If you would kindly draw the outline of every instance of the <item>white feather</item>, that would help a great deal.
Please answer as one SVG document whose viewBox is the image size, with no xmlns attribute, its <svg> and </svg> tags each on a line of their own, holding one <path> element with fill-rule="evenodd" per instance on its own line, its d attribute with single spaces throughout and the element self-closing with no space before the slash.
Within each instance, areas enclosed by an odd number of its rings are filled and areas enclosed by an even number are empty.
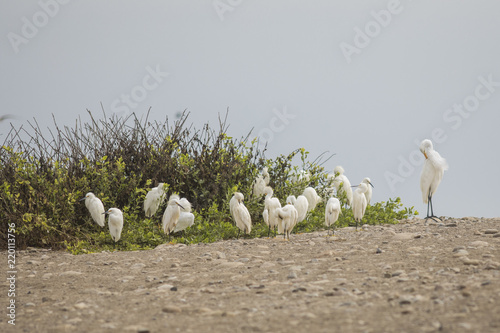
<svg viewBox="0 0 500 333">
<path fill-rule="evenodd" d="M 179 217 L 178 221 L 174 230 L 174 233 L 185 230 L 186 228 L 190 227 L 194 224 L 194 220 L 195 218 L 193 213 L 181 211 Z"/>
<path fill-rule="evenodd" d="M 178 222 L 180 214 L 180 207 L 179 196 L 175 194 L 172 194 L 169 199 L 167 207 L 163 215 L 162 220 L 162 227 L 164 231 L 167 235 L 171 233 L 175 228 Z"/>
<path fill-rule="evenodd" d="M 146 217 L 151 217 L 155 214 L 159 207 L 164 201 L 165 200 L 164 183 L 159 183 L 157 187 L 152 188 L 146 195 L 144 202 L 144 209 Z"/>
<path fill-rule="evenodd" d="M 340 201 L 336 198 L 330 198 L 327 203 L 325 210 L 325 225 L 328 227 L 332 225 L 337 221 L 341 211 Z"/>
<path fill-rule="evenodd" d="M 303 192 L 303 196 L 307 199 L 308 203 L 307 213 L 315 209 L 316 205 L 321 201 L 321 199 L 317 194 L 317 193 L 315 189 L 311 187 L 307 187 Z"/>
<path fill-rule="evenodd" d="M 298 213 L 296 209 L 293 205 L 289 204 L 288 204 L 281 208 L 277 208 L 278 215 L 279 221 L 280 219 L 279 224 L 281 227 L 286 238 L 290 239 L 290 234 L 297 222 Z"/>
<path fill-rule="evenodd" d="M 444 171 L 448 169 L 448 164 L 444 158 L 436 151 L 433 148 L 432 142 L 429 140 L 423 140 L 420 146 L 420 150 L 426 157 L 423 168 L 420 181 L 420 186 L 422 194 L 422 198 L 424 203 L 428 203 L 428 197 L 433 195 L 436 191 L 443 178 Z"/>
<path fill-rule="evenodd" d="M 108 214 L 108 223 L 109 229 L 112 239 L 116 242 L 121 239 L 121 234 L 123 227 L 123 214 L 121 210 L 117 208 L 111 208 L 105 213 Z"/>
<path fill-rule="evenodd" d="M 349 179 L 344 175 L 344 170 L 342 166 L 338 166 L 334 168 L 334 175 L 329 175 L 330 178 L 333 177 L 333 184 L 339 196 L 342 193 L 344 193 L 347 199 L 347 203 L 350 207 L 351 206 L 353 199 L 353 193 Z"/>
<path fill-rule="evenodd" d="M 270 178 L 270 176 L 268 172 L 268 168 L 266 167 L 265 167 L 262 172 L 262 173 L 258 175 L 254 181 L 253 185 L 252 196 L 256 197 L 260 197 L 266 193 L 264 193 L 265 187 L 269 184 Z"/>
<path fill-rule="evenodd" d="M 273 198 L 272 196 L 274 192 L 272 188 L 266 185 L 265 192 L 266 196 L 265 201 L 265 207 L 263 212 L 263 216 L 264 220 L 271 230 L 278 227 L 278 233 L 282 233 L 280 231 L 279 219 L 277 215 L 277 208 L 281 208 L 281 204 L 277 198 Z"/>
<path fill-rule="evenodd" d="M 296 198 L 294 195 L 287 197 L 287 204 L 292 204 L 296 209 L 298 213 L 298 217 L 297 222 L 298 223 L 302 222 L 305 218 L 307 214 L 309 205 L 309 203 L 306 197 L 302 195 L 300 195 Z"/>
<path fill-rule="evenodd" d="M 367 190 L 367 185 L 364 183 L 360 183 L 355 191 L 354 190 L 353 197 L 352 206 L 353 216 L 356 222 L 360 222 L 364 216 L 367 204 L 365 193 Z"/>
<path fill-rule="evenodd" d="M 242 193 L 236 191 L 230 201 L 230 211 L 235 221 L 236 226 L 241 230 L 247 234 L 250 234 L 252 226 L 251 217 L 248 210 L 243 202 L 244 197 Z"/>
<path fill-rule="evenodd" d="M 367 205 L 370 205 L 371 200 L 373 191 L 371 182 L 370 178 L 366 177 L 367 178 L 364 178 L 362 182 L 366 184 L 367 186 L 367 191 L 365 192 L 365 196 L 367 201 Z"/>
<path fill-rule="evenodd" d="M 191 213 L 192 207 L 191 203 L 185 198 L 183 198 L 179 200 L 180 206 L 180 214 L 175 228 L 173 232 L 175 233 L 181 231 L 185 230 L 186 228 L 191 227 L 194 223 L 194 218 L 195 220 L 194 214 Z"/>
<path fill-rule="evenodd" d="M 91 192 L 90 192 L 86 194 L 86 196 L 81 200 L 85 199 L 85 204 L 90 213 L 92 218 L 99 226 L 104 227 L 105 223 L 105 215 L 104 217 L 105 210 L 102 201 L 98 198 Z"/>
</svg>

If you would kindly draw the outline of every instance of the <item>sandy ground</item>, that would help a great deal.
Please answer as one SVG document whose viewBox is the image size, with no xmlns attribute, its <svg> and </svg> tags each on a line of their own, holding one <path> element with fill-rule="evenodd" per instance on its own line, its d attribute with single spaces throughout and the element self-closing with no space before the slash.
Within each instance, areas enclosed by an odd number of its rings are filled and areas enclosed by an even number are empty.
<svg viewBox="0 0 500 333">
<path fill-rule="evenodd" d="M 17 252 L 16 307 L 16 326 L 8 324 L 7 312 L 9 283 L 3 278 L 0 285 L 2 316 L 0 332 L 335 332 L 500 332 L 500 219 L 461 218 L 426 223 L 419 219 L 404 221 L 397 225 L 367 226 L 357 233 L 351 228 L 337 230 L 335 237 L 327 237 L 326 231 L 292 236 L 289 242 L 280 238 L 262 239 L 243 239 L 187 246 L 166 244 L 149 251 L 102 253 L 76 256 L 63 252 L 38 249 Z M 7 254 L 2 252 L 2 262 L 7 263 Z"/>
</svg>

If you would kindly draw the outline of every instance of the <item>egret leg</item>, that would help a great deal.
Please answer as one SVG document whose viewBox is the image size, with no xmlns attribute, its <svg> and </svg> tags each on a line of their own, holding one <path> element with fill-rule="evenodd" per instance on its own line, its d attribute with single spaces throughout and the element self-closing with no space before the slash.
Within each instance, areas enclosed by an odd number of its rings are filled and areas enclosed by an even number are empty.
<svg viewBox="0 0 500 333">
<path fill-rule="evenodd" d="M 239 239 L 240 231 L 242 230 L 239 229 L 237 237 L 237 239 Z"/>
<path fill-rule="evenodd" d="M 429 193 L 428 199 L 427 216 L 425 219 L 426 221 L 429 219 L 431 219 L 437 222 L 441 222 L 440 221 L 438 217 L 434 215 L 433 211 L 432 198 L 432 197 Z M 431 213 L 429 216 L 429 206 L 430 208 Z"/>
<path fill-rule="evenodd" d="M 431 211 L 431 216 L 435 217 L 433 216 L 435 216 L 433 212 L 432 198 L 430 195 L 429 200 Z"/>
<path fill-rule="evenodd" d="M 428 218 L 429 218 L 430 215 L 429 214 L 430 200 L 430 194 L 428 197 L 427 210 L 426 220 Z"/>
</svg>

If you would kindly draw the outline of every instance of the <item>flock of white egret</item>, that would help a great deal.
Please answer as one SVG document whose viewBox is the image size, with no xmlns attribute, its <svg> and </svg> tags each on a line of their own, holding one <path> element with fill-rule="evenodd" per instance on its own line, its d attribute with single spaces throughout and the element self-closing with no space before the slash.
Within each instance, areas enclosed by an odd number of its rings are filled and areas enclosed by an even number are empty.
<svg viewBox="0 0 500 333">
<path fill-rule="evenodd" d="M 286 205 L 282 207 L 279 199 L 273 196 L 273 189 L 269 186 L 270 178 L 267 166 L 256 178 L 253 184 L 252 194 L 255 198 L 265 196 L 263 218 L 269 229 L 268 238 L 271 232 L 282 234 L 284 238 L 289 239 L 291 232 L 296 224 L 306 219 L 307 213 L 315 209 L 317 204 L 322 200 L 313 187 L 306 187 L 302 194 L 297 197 L 292 195 L 286 198 Z M 420 144 L 420 150 L 425 157 L 425 161 L 420 180 L 423 202 L 427 204 L 427 214 L 426 219 L 437 219 L 433 212 L 432 197 L 441 182 L 444 172 L 448 167 L 446 160 L 434 149 L 431 141 L 426 139 Z M 368 177 L 363 179 L 359 185 L 352 186 L 349 180 L 344 174 L 344 169 L 338 165 L 328 177 L 336 190 L 337 195 L 343 194 L 346 198 L 347 204 L 352 210 L 357 230 L 358 222 L 362 221 L 367 206 L 371 202 L 373 185 Z M 176 194 L 172 194 L 169 198 L 168 203 L 162 218 L 162 227 L 165 234 L 169 235 L 184 230 L 194 224 L 194 216 L 191 212 L 191 203 L 185 198 L 181 198 Z M 108 225 L 112 239 L 117 242 L 120 238 L 123 227 L 123 212 L 117 208 L 111 208 L 105 211 L 102 201 L 89 191 L 80 201 L 85 200 L 85 204 L 93 219 L 99 226 L 104 227 L 105 223 L 105 215 L 108 215 Z M 247 208 L 244 204 L 244 195 L 239 192 L 235 192 L 229 203 L 230 212 L 239 231 L 247 234 L 251 233 L 252 225 L 251 216 Z M 152 217 L 157 211 L 166 198 L 163 183 L 159 183 L 157 187 L 152 188 L 147 194 L 144 201 L 144 210 L 146 217 Z M 325 208 L 325 225 L 329 228 L 334 228 L 341 212 L 340 200 L 332 195 L 327 201 Z M 303 170 L 295 180 L 308 180 L 309 174 Z M 353 192 L 352 187 L 357 187 Z"/>
</svg>

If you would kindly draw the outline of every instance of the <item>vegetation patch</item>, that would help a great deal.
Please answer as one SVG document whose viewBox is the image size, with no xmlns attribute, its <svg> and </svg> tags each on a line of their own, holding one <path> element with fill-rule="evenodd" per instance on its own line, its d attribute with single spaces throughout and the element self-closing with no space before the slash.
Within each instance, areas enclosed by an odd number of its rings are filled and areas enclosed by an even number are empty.
<svg viewBox="0 0 500 333">
<path fill-rule="evenodd" d="M 243 237 L 267 237 L 268 230 L 263 221 L 264 197 L 252 197 L 252 183 L 262 168 L 267 166 L 270 176 L 270 184 L 283 206 L 286 196 L 301 194 L 305 187 L 313 186 L 324 200 L 306 219 L 295 227 L 294 232 L 308 232 L 324 228 L 324 210 L 331 186 L 323 166 L 323 155 L 311 162 L 304 147 L 269 160 L 265 158 L 266 148 L 260 149 L 256 139 L 251 140 L 251 133 L 239 139 L 228 136 L 226 119 L 220 119 L 217 130 L 206 124 L 200 130 L 186 125 L 189 115 L 185 113 L 171 125 L 168 118 L 162 123 L 146 119 L 139 119 L 133 114 L 126 118 L 108 117 L 104 113 L 102 119 L 96 119 L 89 110 L 91 122 L 85 123 L 77 121 L 75 127 L 60 128 L 54 120 L 54 127 L 45 135 L 36 122 L 28 128 L 12 128 L 6 136 L 0 151 L 0 208 L 2 219 L 0 226 L 1 248 L 7 249 L 7 223 L 16 222 L 16 244 L 19 249 L 29 246 L 37 247 L 66 248 L 74 254 L 116 249 L 123 250 L 150 249 L 168 241 L 161 228 L 161 218 L 166 206 L 166 201 L 152 218 L 146 218 L 143 209 L 143 202 L 148 191 L 162 182 L 166 184 L 167 194 L 177 193 L 192 202 L 195 221 L 194 226 L 172 236 L 171 243 L 207 243 L 236 237 L 238 232 L 229 213 L 229 201 L 235 191 L 243 192 L 253 223 L 252 233 Z M 124 226 L 120 242 L 113 244 L 107 226 L 101 228 L 92 219 L 81 199 L 88 192 L 92 192 L 101 199 L 106 209 L 114 207 L 121 209 L 124 215 Z M 419 213 L 412 208 L 404 208 L 399 197 L 368 206 L 363 222 L 367 224 L 392 223 Z M 344 209 L 337 223 L 338 228 L 354 224 L 352 211 Z M 301 169 L 309 173 L 309 179 L 297 181 Z M 300 168 L 292 162 L 298 159 L 302 162 Z M 340 197 L 341 204 L 345 204 L 345 198 Z"/>
</svg>

